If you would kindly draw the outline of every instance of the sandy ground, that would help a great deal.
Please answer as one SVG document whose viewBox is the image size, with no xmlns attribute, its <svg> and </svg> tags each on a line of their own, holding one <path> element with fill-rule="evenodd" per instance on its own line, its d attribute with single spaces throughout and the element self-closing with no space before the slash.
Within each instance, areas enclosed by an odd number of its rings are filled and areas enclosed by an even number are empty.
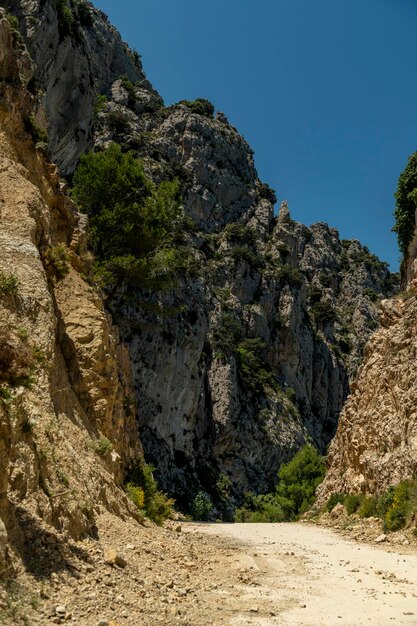
<svg viewBox="0 0 417 626">
<path fill-rule="evenodd" d="M 250 585 L 241 590 L 242 600 L 247 605 L 248 595 L 254 604 L 248 613 L 234 616 L 229 622 L 234 626 L 257 625 L 261 626 L 284 625 L 316 626 L 321 625 L 332 626 L 338 624 L 345 626 L 417 625 L 417 555 L 388 552 L 382 547 L 372 546 L 347 540 L 330 530 L 308 524 L 239 524 L 221 525 L 199 524 L 185 526 L 184 531 L 193 533 L 198 532 L 221 538 L 229 538 L 240 544 L 240 558 L 243 566 L 256 574 L 256 586 Z M 268 604 L 273 607 L 269 616 L 265 615 Z"/>
</svg>

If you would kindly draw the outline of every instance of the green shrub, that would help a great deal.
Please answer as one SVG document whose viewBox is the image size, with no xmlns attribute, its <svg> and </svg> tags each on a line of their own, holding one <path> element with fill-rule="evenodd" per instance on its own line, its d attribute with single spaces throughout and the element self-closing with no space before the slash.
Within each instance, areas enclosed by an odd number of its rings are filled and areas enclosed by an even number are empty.
<svg viewBox="0 0 417 626">
<path fill-rule="evenodd" d="M 140 510 L 144 509 L 145 501 L 145 496 L 143 488 L 136 486 L 132 483 L 126 483 L 126 490 L 129 497 L 138 509 Z"/>
<path fill-rule="evenodd" d="M 348 514 L 350 515 L 357 512 L 361 505 L 364 497 L 362 494 L 348 494 L 344 499 L 343 503 L 346 508 Z"/>
<path fill-rule="evenodd" d="M 344 504 L 345 498 L 345 494 L 337 492 L 331 494 L 327 502 L 325 507 L 328 512 L 331 512 L 336 505 L 340 503 Z"/>
<path fill-rule="evenodd" d="M 61 41 L 67 36 L 72 37 L 75 33 L 76 25 L 75 18 L 71 10 L 67 5 L 65 0 L 55 0 L 55 6 L 57 14 L 59 35 Z"/>
<path fill-rule="evenodd" d="M 98 274 L 106 284 L 114 285 L 123 281 L 132 286 L 155 288 L 162 287 L 172 280 L 173 273 L 183 261 L 180 250 L 174 240 L 181 227 L 181 209 L 179 199 L 179 186 L 177 181 L 169 182 L 165 181 L 156 186 L 144 174 L 143 165 L 132 152 L 123 153 L 120 146 L 113 143 L 106 151 L 95 153 L 91 152 L 83 156 L 75 173 L 72 194 L 82 211 L 88 214 L 90 219 L 90 243 L 97 260 Z"/>
<path fill-rule="evenodd" d="M 77 3 L 76 8 L 79 21 L 81 25 L 86 28 L 90 28 L 94 25 L 94 21 L 92 12 L 90 8 L 86 3 L 81 0 Z"/>
<path fill-rule="evenodd" d="M 379 298 L 378 294 L 371 288 L 365 288 L 363 292 L 365 296 L 367 296 L 372 302 L 376 302 Z"/>
<path fill-rule="evenodd" d="M 136 465 L 129 470 L 126 477 L 126 487 L 131 498 L 135 502 L 141 504 L 141 495 L 138 489 L 143 490 L 143 504 L 137 508 L 144 509 L 146 516 L 160 526 L 168 518 L 173 516 L 173 506 L 175 501 L 167 496 L 159 489 L 156 481 L 153 475 L 154 467 L 143 462 L 140 464 Z"/>
<path fill-rule="evenodd" d="M 268 185 L 264 183 L 260 183 L 257 188 L 258 194 L 259 197 L 267 200 L 274 205 L 277 201 L 277 199 L 275 191 Z"/>
<path fill-rule="evenodd" d="M 324 326 L 333 323 L 336 319 L 336 311 L 334 307 L 330 302 L 326 301 L 320 301 L 314 303 L 311 308 L 311 312 L 314 320 L 317 326 Z"/>
<path fill-rule="evenodd" d="M 377 516 L 377 509 L 378 501 L 377 497 L 372 496 L 366 497 L 364 496 L 357 510 L 359 517 L 365 518 Z"/>
<path fill-rule="evenodd" d="M 178 103 L 185 106 L 192 112 L 212 119 L 214 114 L 215 109 L 212 103 L 206 99 L 199 98 L 193 101 L 182 100 Z"/>
<path fill-rule="evenodd" d="M 99 113 L 104 110 L 106 105 L 108 101 L 107 95 L 105 94 L 99 94 L 96 100 L 96 104 L 94 109 L 94 113 L 95 119 Z"/>
<path fill-rule="evenodd" d="M 256 269 L 263 267 L 264 263 L 264 259 L 259 255 L 255 253 L 247 247 L 243 246 L 234 246 L 230 252 L 230 256 L 236 261 L 243 261 L 247 263 L 253 268 Z"/>
<path fill-rule="evenodd" d="M 127 92 L 128 94 L 128 107 L 130 108 L 134 108 L 137 99 L 136 96 L 135 86 L 133 84 L 128 78 L 128 77 L 124 75 L 124 76 L 121 77 L 121 81 L 122 85 Z"/>
<path fill-rule="evenodd" d="M 47 144 L 48 139 L 48 135 L 46 130 L 39 126 L 35 119 L 34 115 L 31 115 L 25 119 L 25 129 L 32 137 L 33 141 L 36 145 L 40 143 L 43 144 Z"/>
<path fill-rule="evenodd" d="M 285 513 L 287 519 L 292 520 L 309 509 L 313 504 L 315 500 L 315 492 L 319 484 L 323 481 L 325 472 L 324 460 L 318 453 L 314 447 L 310 445 L 306 445 L 301 449 L 289 463 L 282 465 L 278 473 L 278 482 L 275 499 L 277 503 L 281 505 Z"/>
<path fill-rule="evenodd" d="M 266 344 L 260 337 L 254 338 L 244 338 L 238 345 L 236 351 L 236 357 L 239 376 L 244 387 L 256 394 L 260 393 L 268 388 L 275 390 L 279 388 L 278 383 L 274 374 L 265 362 Z"/>
<path fill-rule="evenodd" d="M 257 234 L 255 230 L 251 227 L 247 225 L 234 222 L 236 223 L 231 223 L 226 226 L 224 232 L 228 240 L 234 241 L 240 244 L 253 245 L 256 243 L 257 238 Z"/>
<path fill-rule="evenodd" d="M 0 272 L 0 296 L 16 296 L 18 291 L 18 284 L 19 286 L 18 279 L 12 274 L 7 274 L 1 271 Z"/>
<path fill-rule="evenodd" d="M 129 132 L 130 128 L 130 122 L 128 117 L 123 111 L 117 110 L 113 110 L 108 113 L 106 120 L 107 124 L 111 132 L 118 137 L 125 135 Z"/>
<path fill-rule="evenodd" d="M 281 266 L 278 272 L 278 278 L 282 283 L 287 284 L 292 287 L 300 287 L 303 283 L 303 275 L 299 269 L 286 264 Z"/>
<path fill-rule="evenodd" d="M 67 250 L 65 246 L 61 244 L 54 246 L 49 246 L 45 251 L 43 255 L 43 261 L 46 272 L 50 275 L 58 279 L 63 279 L 68 273 L 70 269 L 70 258 Z"/>
<path fill-rule="evenodd" d="M 385 529 L 388 531 L 394 531 L 403 528 L 408 520 L 413 509 L 416 510 L 416 504 L 417 492 L 416 483 L 411 481 L 401 481 L 395 488 L 392 494 L 392 502 L 388 507 L 385 515 L 384 522 Z"/>
<path fill-rule="evenodd" d="M 227 311 L 222 314 L 221 323 L 214 329 L 212 342 L 214 351 L 217 352 L 219 357 L 231 357 L 235 352 L 237 344 L 242 340 L 244 333 L 244 328 L 242 323 L 230 312 Z"/>
<path fill-rule="evenodd" d="M 100 439 L 96 441 L 93 445 L 94 451 L 100 456 L 105 456 L 110 453 L 111 453 L 113 449 L 113 445 L 108 438 L 104 437 L 101 437 Z"/>
<path fill-rule="evenodd" d="M 213 505 L 209 496 L 205 492 L 199 491 L 193 500 L 192 509 L 192 516 L 194 520 L 199 521 L 209 521 L 211 513 L 213 509 Z"/>
<path fill-rule="evenodd" d="M 273 523 L 286 521 L 285 514 L 280 504 L 276 502 L 273 495 L 262 495 L 256 496 L 252 494 L 246 494 L 245 501 L 245 505 L 239 508 L 235 511 L 234 520 L 235 522 L 252 523 Z"/>
<path fill-rule="evenodd" d="M 396 207 L 394 212 L 395 222 L 393 230 L 397 234 L 399 246 L 401 252 L 404 256 L 414 235 L 415 221 L 415 214 L 417 203 L 417 152 L 409 157 L 408 162 L 404 170 L 400 175 L 397 188 L 395 195 L 396 201 Z"/>
</svg>

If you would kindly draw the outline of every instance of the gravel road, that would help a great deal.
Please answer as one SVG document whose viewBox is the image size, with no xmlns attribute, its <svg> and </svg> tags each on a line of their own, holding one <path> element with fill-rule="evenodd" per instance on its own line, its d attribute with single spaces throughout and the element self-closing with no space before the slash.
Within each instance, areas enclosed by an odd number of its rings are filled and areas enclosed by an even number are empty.
<svg viewBox="0 0 417 626">
<path fill-rule="evenodd" d="M 251 584 L 237 590 L 241 595 L 243 612 L 233 616 L 229 623 L 234 626 L 256 625 L 260 626 L 291 625 L 314 626 L 321 625 L 360 626 L 417 625 L 417 554 L 402 554 L 387 551 L 384 547 L 358 543 L 348 540 L 328 529 L 307 524 L 192 524 L 184 526 L 184 532 L 203 533 L 224 539 L 229 538 L 234 545 L 239 544 L 238 556 L 241 567 L 255 576 Z M 229 591 L 224 591 L 222 601 L 227 603 Z M 222 599 L 222 589 L 218 596 Z"/>
</svg>

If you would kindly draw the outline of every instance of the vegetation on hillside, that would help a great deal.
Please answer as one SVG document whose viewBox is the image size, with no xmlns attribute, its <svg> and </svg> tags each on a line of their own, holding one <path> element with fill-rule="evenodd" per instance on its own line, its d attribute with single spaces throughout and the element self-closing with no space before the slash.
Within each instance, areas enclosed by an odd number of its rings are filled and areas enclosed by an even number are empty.
<svg viewBox="0 0 417 626">
<path fill-rule="evenodd" d="M 324 478 L 324 461 L 313 446 L 307 445 L 300 450 L 290 462 L 282 465 L 278 472 L 278 482 L 275 492 L 263 495 L 245 494 L 245 500 L 242 507 L 235 512 L 235 522 L 279 522 L 295 520 L 301 515 L 311 508 L 315 500 L 315 490 Z"/>
<path fill-rule="evenodd" d="M 397 233 L 398 240 L 400 251 L 404 256 L 407 252 L 408 247 L 413 237 L 415 225 L 415 213 L 417 205 L 417 152 L 410 156 L 406 167 L 399 177 L 397 190 L 395 194 L 396 202 L 396 206 L 394 214 L 395 218 L 395 224 L 392 230 Z"/>
<path fill-rule="evenodd" d="M 326 510 L 331 511 L 337 503 L 342 503 L 345 507 L 349 515 L 356 514 L 361 518 L 374 517 L 378 517 L 383 521 L 384 531 L 395 531 L 403 528 L 411 524 L 417 518 L 417 480 L 404 480 L 395 486 L 391 486 L 382 495 L 376 496 L 367 496 L 363 494 L 353 494 L 333 493 L 330 497 L 326 505 Z M 417 535 L 417 525 L 415 531 Z"/>
<path fill-rule="evenodd" d="M 181 228 L 181 212 L 178 181 L 164 181 L 157 186 L 145 175 L 142 162 L 136 158 L 132 152 L 123 152 L 118 144 L 113 143 L 103 152 L 91 152 L 83 156 L 74 176 L 72 195 L 81 210 L 88 214 L 90 227 L 90 244 L 96 259 L 96 273 L 103 285 L 110 286 L 123 282 L 131 286 L 162 288 L 172 281 L 172 272 L 180 262 L 181 250 L 174 246 L 176 236 Z"/>
</svg>

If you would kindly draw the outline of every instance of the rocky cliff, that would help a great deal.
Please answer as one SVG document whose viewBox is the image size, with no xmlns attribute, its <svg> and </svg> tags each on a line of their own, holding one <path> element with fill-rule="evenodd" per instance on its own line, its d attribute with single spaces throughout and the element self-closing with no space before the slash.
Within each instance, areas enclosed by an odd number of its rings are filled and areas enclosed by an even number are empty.
<svg viewBox="0 0 417 626">
<path fill-rule="evenodd" d="M 77 539 L 93 531 L 97 512 L 103 508 L 120 515 L 133 513 L 121 488 L 125 465 L 142 455 L 133 413 L 126 410 L 125 398 L 132 395 L 128 357 L 119 340 L 118 333 L 95 290 L 82 277 L 89 272 L 89 258 L 86 248 L 86 222 L 63 191 L 56 168 L 45 159 L 43 151 L 35 148 L 31 134 L 34 99 L 28 90 L 35 69 L 12 20 L 0 10 L 0 296 L 0 536 L 1 540 L 0 569 L 3 575 L 7 557 L 5 545 L 8 536 L 14 549 L 26 560 L 46 541 L 59 543 L 59 537 L 70 536 Z"/>
<path fill-rule="evenodd" d="M 107 302 L 130 356 L 137 406 L 137 422 L 147 459 L 155 464 L 161 485 L 185 507 L 200 489 L 217 498 L 225 476 L 230 479 L 236 499 L 246 490 L 267 490 L 273 483 L 277 468 L 309 439 L 324 451 L 333 434 L 352 379 L 362 358 L 364 343 L 377 327 L 379 301 L 396 290 L 396 280 L 384 265 L 357 241 L 341 241 L 336 230 L 320 223 L 308 228 L 292 220 L 285 202 L 274 218 L 275 193 L 258 179 L 251 148 L 221 112 L 216 114 L 208 101 L 183 102 L 167 107 L 145 78 L 138 55 L 131 52 L 101 13 L 88 2 L 59 2 L 55 0 L 9 0 L 1 3 L 18 17 L 21 32 L 34 62 L 33 80 L 29 80 L 36 124 L 48 129 L 48 146 L 39 146 L 36 158 L 41 160 L 40 150 L 47 150 L 63 174 L 71 174 L 85 148 L 105 149 L 114 141 L 143 159 L 146 173 L 156 182 L 175 179 L 180 181 L 184 211 L 188 219 L 181 243 L 189 249 L 187 265 L 178 272 L 176 287 L 164 292 L 119 289 Z M 96 295 L 75 270 L 84 270 L 77 246 L 83 245 L 83 222 L 61 193 L 62 202 L 69 207 L 60 219 L 61 239 L 52 240 L 49 231 L 41 238 L 42 246 L 66 243 L 74 270 L 52 286 L 54 305 L 59 307 L 58 328 L 66 332 L 59 344 L 78 403 L 99 432 L 112 440 L 123 439 L 114 449 L 128 462 L 133 453 L 123 449 L 131 436 L 130 450 L 137 450 L 137 429 L 132 419 L 105 407 L 107 392 L 121 398 L 120 387 L 103 384 L 119 366 L 114 351 L 106 361 L 113 332 Z M 105 342 L 102 350 L 93 329 L 95 316 L 102 320 Z M 75 294 L 91 300 L 83 306 L 69 303 Z M 96 357 L 91 364 L 91 342 L 96 341 Z"/>
</svg>

